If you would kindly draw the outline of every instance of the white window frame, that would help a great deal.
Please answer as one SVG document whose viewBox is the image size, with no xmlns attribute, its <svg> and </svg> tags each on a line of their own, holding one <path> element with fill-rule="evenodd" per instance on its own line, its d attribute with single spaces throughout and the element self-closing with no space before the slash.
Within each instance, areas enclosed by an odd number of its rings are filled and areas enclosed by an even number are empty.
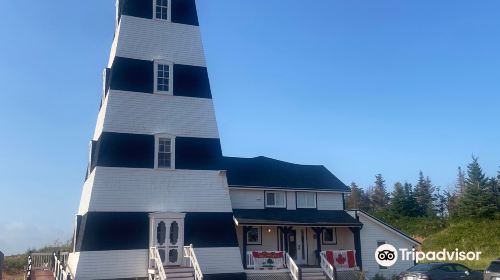
<svg viewBox="0 0 500 280">
<path fill-rule="evenodd" d="M 296 192 L 296 200 L 297 206 L 295 207 L 302 209 L 316 209 L 317 207 L 317 193 L 315 192 Z M 314 205 L 307 205 L 307 196 L 305 199 L 306 205 L 302 205 L 302 207 L 299 203 L 299 196 L 302 194 L 306 195 L 311 195 L 312 193 L 314 200 L 313 198 Z"/>
<path fill-rule="evenodd" d="M 262 227 L 252 226 L 254 227 L 250 227 L 246 234 L 247 234 L 246 239 L 247 237 L 247 245 L 262 245 Z M 249 234 L 250 229 L 256 229 L 258 233 L 258 240 L 255 242 L 250 242 L 248 236 L 248 232 Z"/>
<path fill-rule="evenodd" d="M 155 60 L 154 63 L 154 93 L 157 94 L 162 94 L 173 95 L 173 74 L 174 76 L 173 69 L 173 63 L 169 61 L 163 60 Z M 159 91 L 158 88 L 158 65 L 168 65 L 169 67 L 169 90 L 167 91 Z"/>
<path fill-rule="evenodd" d="M 175 170 L 175 136 L 168 134 L 158 134 L 156 135 L 155 136 L 155 145 L 154 164 L 154 168 L 158 170 Z M 158 167 L 158 161 L 159 145 L 159 141 L 160 139 L 164 139 L 166 138 L 171 140 L 171 164 L 170 168 L 160 167 Z"/>
<path fill-rule="evenodd" d="M 157 1 L 158 0 L 152 0 L 153 8 L 153 19 L 164 21 L 171 22 L 172 6 L 171 0 L 168 0 L 167 15 L 167 19 L 159 18 L 156 17 Z"/>
<path fill-rule="evenodd" d="M 328 227 L 323 230 L 332 230 L 334 240 L 330 241 L 325 240 L 325 235 L 323 231 L 322 236 L 322 238 L 321 236 L 323 246 L 324 245 L 336 245 L 337 243 L 337 235 L 336 228 L 334 227 Z"/>
<path fill-rule="evenodd" d="M 286 208 L 286 200 L 287 200 L 286 196 L 286 192 L 282 191 L 265 191 L 264 199 L 265 201 L 265 207 L 268 208 Z M 268 202 L 267 195 L 269 194 L 274 194 L 275 196 L 275 203 L 277 202 L 276 197 L 276 195 L 283 195 L 283 204 L 281 205 L 276 205 L 278 204 L 273 205 L 269 205 Z"/>
</svg>

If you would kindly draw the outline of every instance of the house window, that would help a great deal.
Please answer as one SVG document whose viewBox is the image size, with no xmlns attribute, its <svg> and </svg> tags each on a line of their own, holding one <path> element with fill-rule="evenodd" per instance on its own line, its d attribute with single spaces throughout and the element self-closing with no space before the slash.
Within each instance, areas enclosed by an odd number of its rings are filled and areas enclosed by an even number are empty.
<svg viewBox="0 0 500 280">
<path fill-rule="evenodd" d="M 310 192 L 298 192 L 297 195 L 297 208 L 316 208 L 316 193 Z"/>
<path fill-rule="evenodd" d="M 334 228 L 327 228 L 323 230 L 322 239 L 323 244 L 328 245 L 333 245 L 337 244 L 336 229 Z"/>
<path fill-rule="evenodd" d="M 154 2 L 154 10 L 155 18 L 158 19 L 165 20 L 169 21 L 170 19 L 170 8 L 169 10 L 170 5 L 169 4 L 170 0 L 153 0 Z"/>
<path fill-rule="evenodd" d="M 155 168 L 162 169 L 174 169 L 174 151 L 175 138 L 168 136 L 156 136 L 155 155 Z"/>
<path fill-rule="evenodd" d="M 248 229 L 247 234 L 247 244 L 252 245 L 259 245 L 262 243 L 261 240 L 261 228 L 259 227 L 252 227 Z"/>
<path fill-rule="evenodd" d="M 155 93 L 166 94 L 172 94 L 172 76 L 173 64 L 166 62 L 159 61 L 155 61 Z"/>
<path fill-rule="evenodd" d="M 266 207 L 277 208 L 282 208 L 286 207 L 285 204 L 285 193 L 283 192 L 276 192 L 272 191 L 274 192 L 266 192 L 265 195 L 265 205 Z"/>
<path fill-rule="evenodd" d="M 386 242 L 384 241 L 377 241 L 377 248 L 381 246 L 382 245 L 386 244 Z M 387 269 L 387 267 L 379 265 L 379 269 Z"/>
</svg>

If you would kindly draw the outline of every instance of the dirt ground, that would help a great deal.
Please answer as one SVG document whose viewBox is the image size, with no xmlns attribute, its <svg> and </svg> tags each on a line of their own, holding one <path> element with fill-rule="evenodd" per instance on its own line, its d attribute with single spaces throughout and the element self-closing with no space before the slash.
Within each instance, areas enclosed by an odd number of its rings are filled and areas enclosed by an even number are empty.
<svg viewBox="0 0 500 280">
<path fill-rule="evenodd" d="M 2 273 L 2 280 L 22 280 L 24 279 L 24 275 L 23 274 L 13 275 L 9 275 L 5 273 Z"/>
</svg>

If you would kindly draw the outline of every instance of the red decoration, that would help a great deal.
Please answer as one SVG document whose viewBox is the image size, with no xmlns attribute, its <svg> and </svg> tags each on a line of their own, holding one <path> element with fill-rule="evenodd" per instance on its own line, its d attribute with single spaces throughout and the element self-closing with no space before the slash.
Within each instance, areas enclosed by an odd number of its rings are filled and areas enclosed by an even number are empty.
<svg viewBox="0 0 500 280">
<path fill-rule="evenodd" d="M 283 258 L 284 255 L 283 252 L 259 252 L 254 251 L 252 254 L 254 258 L 268 258 L 272 259 Z"/>
<path fill-rule="evenodd" d="M 346 260 L 342 255 L 343 254 L 338 254 L 337 259 L 336 257 L 336 262 L 340 264 L 341 265 L 343 265 L 344 264 Z"/>
</svg>

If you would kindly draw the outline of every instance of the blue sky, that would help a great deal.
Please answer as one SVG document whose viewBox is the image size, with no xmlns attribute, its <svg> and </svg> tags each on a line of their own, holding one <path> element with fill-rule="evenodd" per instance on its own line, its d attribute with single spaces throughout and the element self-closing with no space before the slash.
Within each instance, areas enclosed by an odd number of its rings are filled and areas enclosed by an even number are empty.
<svg viewBox="0 0 500 280">
<path fill-rule="evenodd" d="M 263 155 L 303 164 L 323 164 L 347 184 L 353 181 L 368 188 L 377 173 L 382 173 L 390 186 L 397 180 L 414 182 L 420 169 L 444 189 L 454 184 L 457 167 L 466 165 L 475 153 L 489 176 L 495 175 L 500 163 L 500 85 L 499 81 L 500 51 L 500 2 L 496 0 L 473 1 L 451 0 L 398 1 L 394 0 L 365 1 L 351 0 L 280 1 L 198 0 L 199 15 L 224 153 L 233 156 L 252 156 Z M 101 90 L 101 72 L 106 63 L 114 30 L 114 0 L 48 1 L 0 1 L 0 147 L 0 250 L 11 253 L 69 238 L 81 191 L 87 158 L 87 147 L 95 124 Z"/>
</svg>

